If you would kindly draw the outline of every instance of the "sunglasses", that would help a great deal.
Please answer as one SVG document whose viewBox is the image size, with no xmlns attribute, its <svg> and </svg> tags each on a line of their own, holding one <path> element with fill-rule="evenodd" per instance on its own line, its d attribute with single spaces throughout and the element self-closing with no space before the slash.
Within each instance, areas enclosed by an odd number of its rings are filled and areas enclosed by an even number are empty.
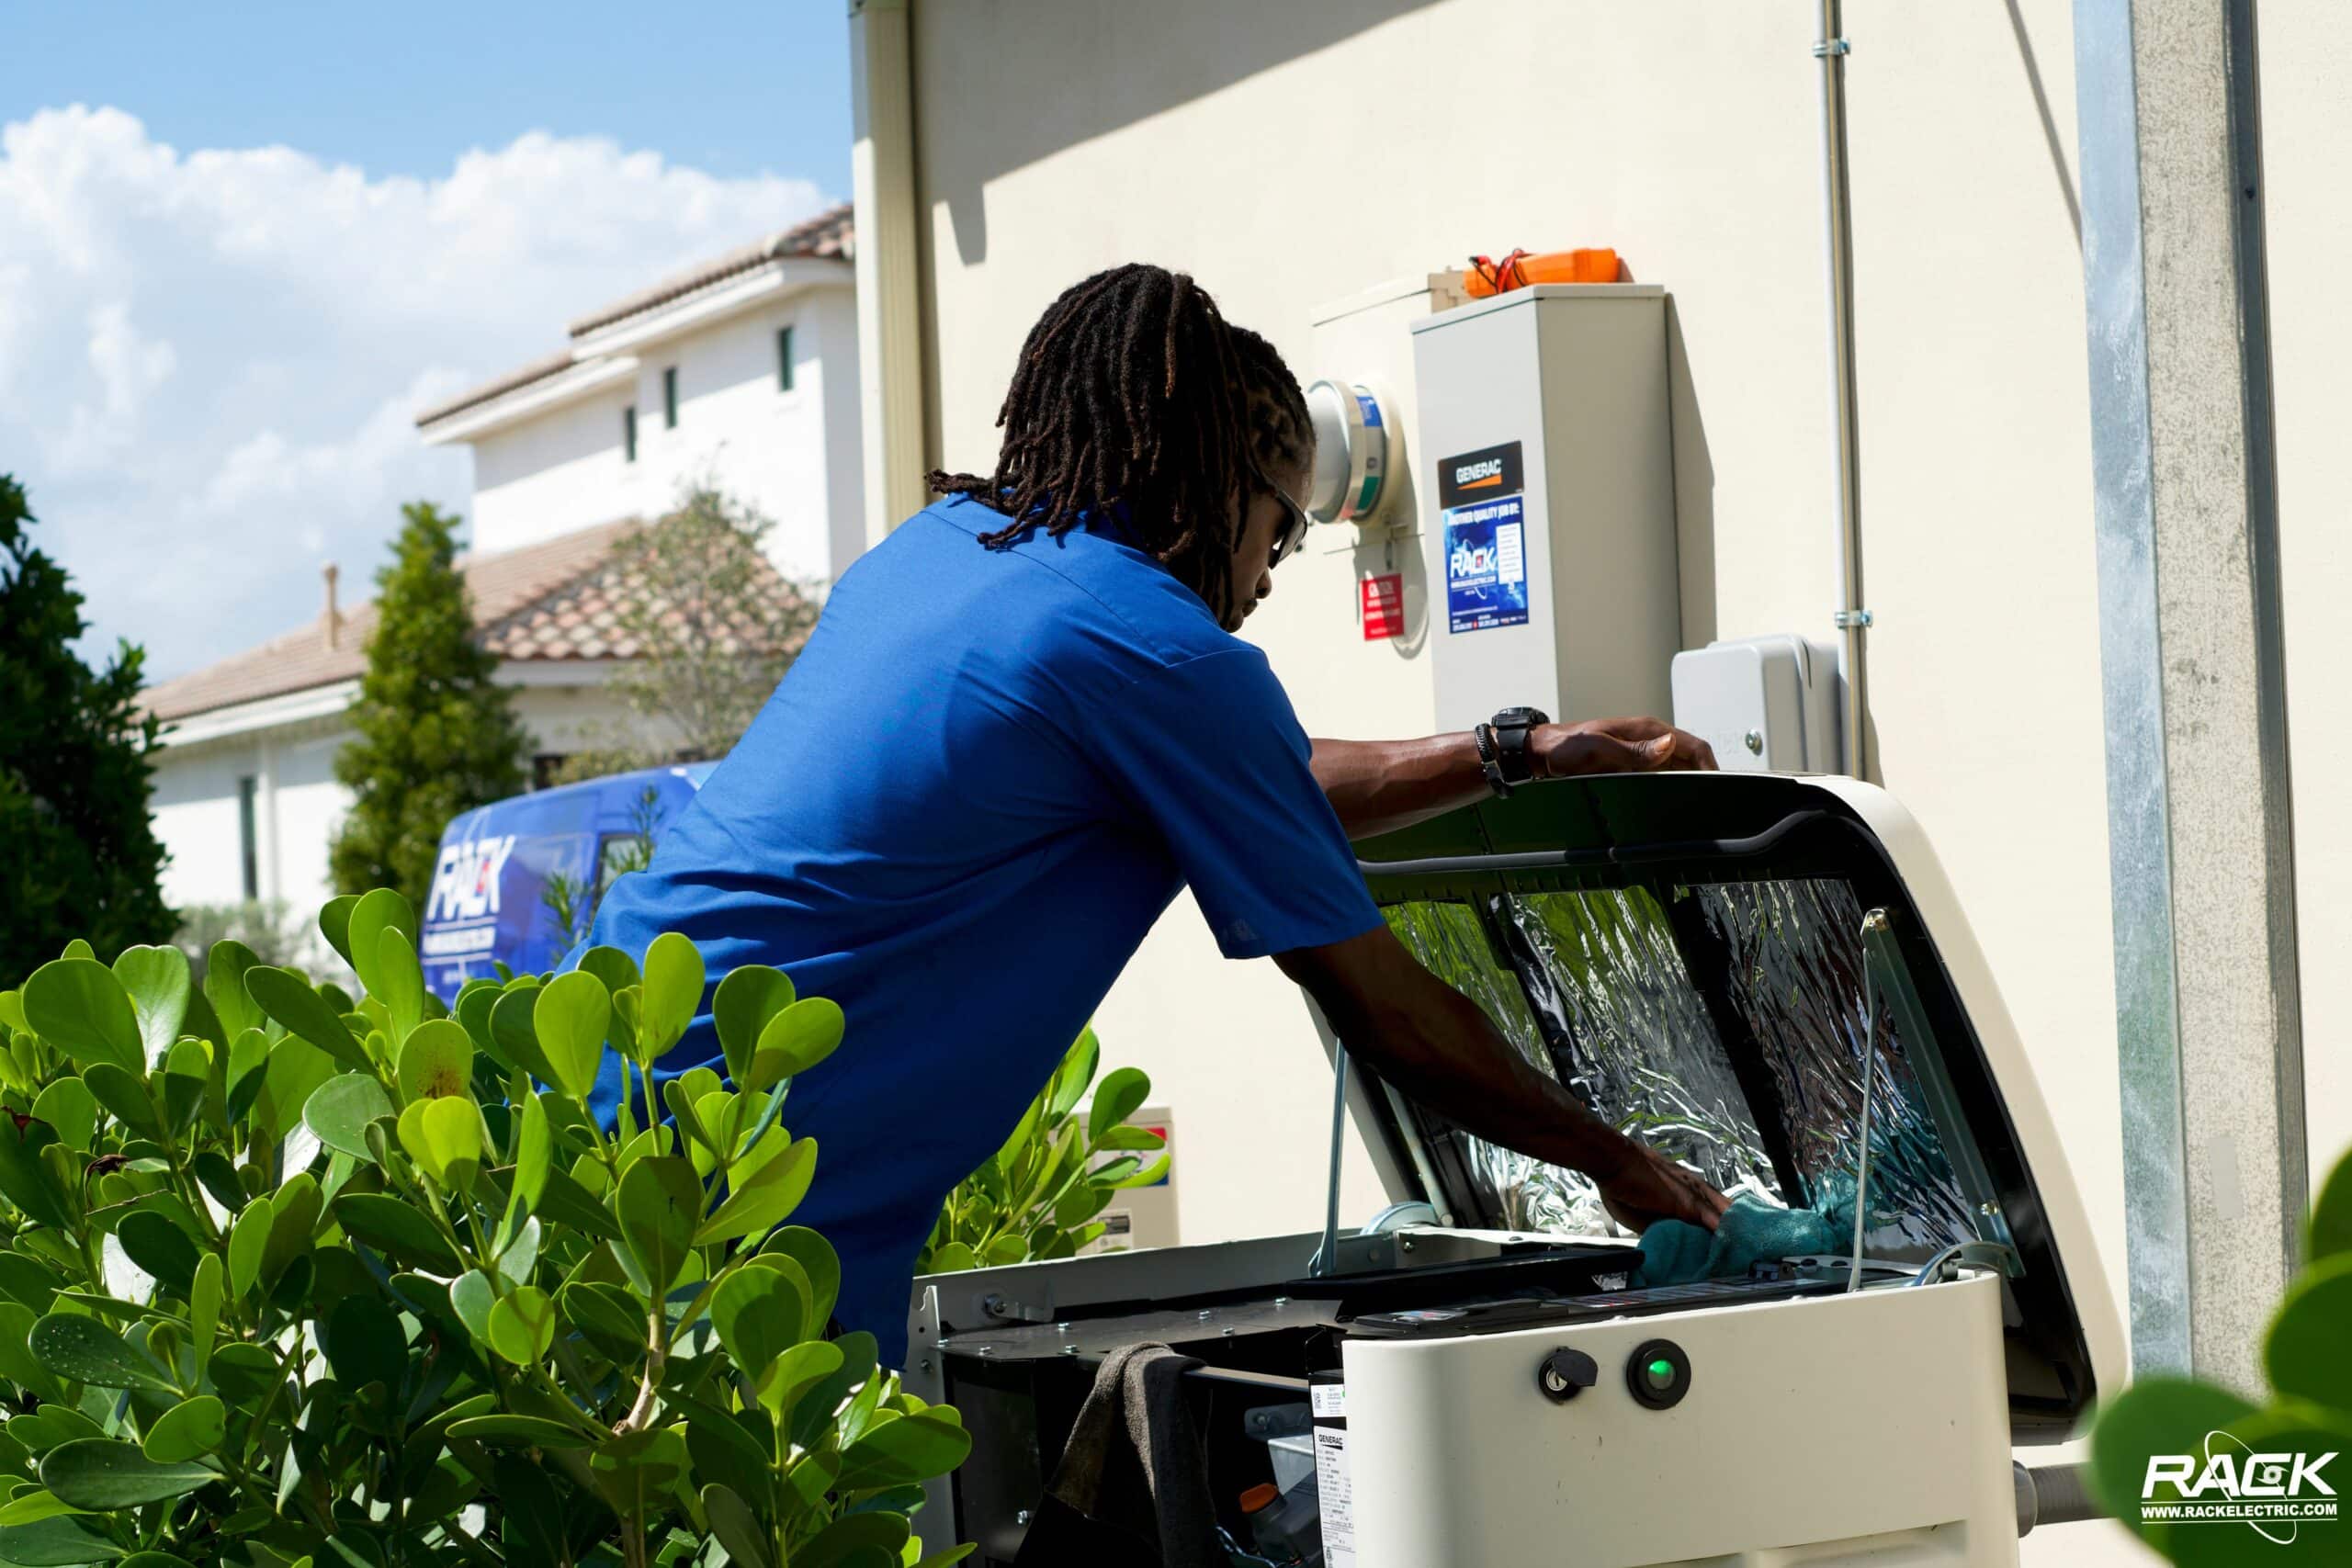
<svg viewBox="0 0 2352 1568">
<path fill-rule="evenodd" d="M 1285 519 L 1279 528 L 1269 557 L 1269 570 L 1297 550 L 1304 542 L 1311 525 L 1311 520 L 1303 507 L 1285 491 L 1279 486 L 1269 484 L 1266 488 L 1279 502 L 1285 511 Z"/>
</svg>

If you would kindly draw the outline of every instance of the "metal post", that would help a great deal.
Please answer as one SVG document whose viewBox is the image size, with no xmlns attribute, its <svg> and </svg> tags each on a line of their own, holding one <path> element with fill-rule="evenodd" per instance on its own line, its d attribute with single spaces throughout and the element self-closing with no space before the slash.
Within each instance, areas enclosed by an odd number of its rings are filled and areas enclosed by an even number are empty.
<svg viewBox="0 0 2352 1568">
<path fill-rule="evenodd" d="M 1846 773 L 1859 779 L 1868 779 L 1866 634 L 1872 619 L 1864 604 L 1850 220 L 1844 75 L 1849 47 L 1842 33 L 1841 0 L 1821 0 L 1821 34 L 1812 51 L 1821 62 L 1823 173 L 1837 496 L 1840 533 L 1841 606 L 1834 617 L 1843 640 L 1842 739 Z"/>
<path fill-rule="evenodd" d="M 2308 1191 L 2262 219 L 2253 0 L 2075 0 L 2075 24 L 2103 693 L 2132 1331 L 2136 1371 L 2194 1371 L 2249 1391 L 2260 1389 L 2259 1331 L 2294 1268 Z"/>
</svg>

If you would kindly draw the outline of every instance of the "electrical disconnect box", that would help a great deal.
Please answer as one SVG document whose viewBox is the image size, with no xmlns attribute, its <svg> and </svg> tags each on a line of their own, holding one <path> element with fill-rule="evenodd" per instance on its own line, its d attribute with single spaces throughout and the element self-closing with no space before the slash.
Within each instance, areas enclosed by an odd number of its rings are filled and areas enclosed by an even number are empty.
<svg viewBox="0 0 2352 1568">
<path fill-rule="evenodd" d="M 1838 721 L 1840 673 L 1836 646 L 1788 633 L 1717 642 L 1674 656 L 1671 671 L 1673 723 L 1709 742 L 1722 769 L 1789 773 L 1835 773 L 1843 766 Z"/>
<path fill-rule="evenodd" d="M 1523 288 L 1414 321 L 1422 556 L 1429 586 L 1436 724 L 1441 730 L 1465 728 L 1510 705 L 1533 705 L 1559 717 L 1666 712 L 1668 666 L 1681 642 L 1664 290 L 1656 285 L 1585 285 Z"/>
</svg>

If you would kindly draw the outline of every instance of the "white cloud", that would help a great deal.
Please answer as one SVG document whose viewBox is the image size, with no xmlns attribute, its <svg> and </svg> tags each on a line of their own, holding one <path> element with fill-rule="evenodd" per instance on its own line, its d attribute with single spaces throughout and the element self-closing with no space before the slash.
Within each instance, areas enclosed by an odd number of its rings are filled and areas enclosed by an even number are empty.
<svg viewBox="0 0 2352 1568">
<path fill-rule="evenodd" d="M 121 634 L 148 645 L 150 673 L 164 677 L 247 647 L 314 614 L 321 562 L 334 558 L 362 592 L 408 499 L 464 508 L 467 457 L 419 445 L 411 422 L 417 408 L 561 344 L 563 321 L 684 263 L 808 215 L 826 200 L 811 182 L 773 175 L 727 180 L 600 139 L 527 134 L 503 149 L 466 152 L 443 178 L 376 177 L 283 147 L 177 152 L 119 108 L 46 109 L 0 130 L 0 470 L 17 474 L 42 521 L 33 536 L 74 571 L 101 648 Z"/>
</svg>

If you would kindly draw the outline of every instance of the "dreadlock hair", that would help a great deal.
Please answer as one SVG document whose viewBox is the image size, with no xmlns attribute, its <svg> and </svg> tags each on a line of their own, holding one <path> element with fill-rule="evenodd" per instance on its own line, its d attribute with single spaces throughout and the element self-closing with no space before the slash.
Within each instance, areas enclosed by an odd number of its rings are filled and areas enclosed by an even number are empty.
<svg viewBox="0 0 2352 1568">
<path fill-rule="evenodd" d="M 1094 510 L 1124 502 L 1136 543 L 1201 595 L 1222 624 L 1233 617 L 1230 563 L 1250 495 L 1312 457 L 1312 427 L 1298 384 L 1269 342 L 1224 321 L 1212 298 L 1188 276 L 1133 263 L 1097 274 L 1064 291 L 1028 333 L 997 422 L 1004 433 L 995 470 L 987 476 L 933 471 L 927 481 L 935 493 L 967 495 L 1008 515 L 1007 526 L 980 536 L 983 546 L 1003 549 L 1035 527 L 1059 537 Z"/>
</svg>

